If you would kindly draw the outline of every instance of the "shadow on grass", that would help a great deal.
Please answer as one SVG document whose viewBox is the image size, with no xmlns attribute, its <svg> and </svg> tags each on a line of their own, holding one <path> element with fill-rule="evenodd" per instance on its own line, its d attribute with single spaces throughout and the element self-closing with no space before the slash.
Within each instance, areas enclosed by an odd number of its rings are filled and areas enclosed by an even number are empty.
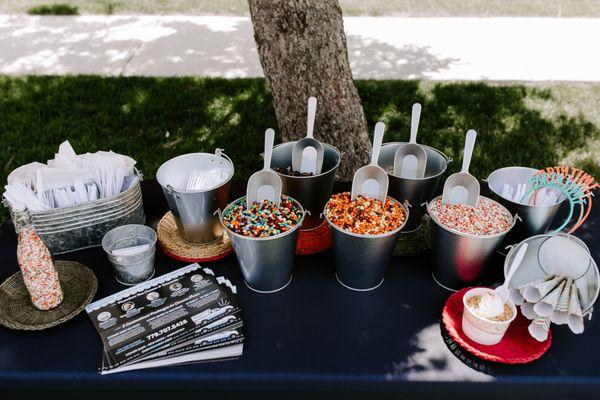
<svg viewBox="0 0 600 400">
<path fill-rule="evenodd" d="M 561 114 L 551 119 L 544 116 L 540 111 L 528 107 L 526 99 L 538 97 L 550 102 L 553 98 L 552 89 L 540 89 L 527 87 L 523 85 L 496 86 L 480 83 L 437 83 L 424 89 L 418 82 L 394 81 L 363 81 L 358 84 L 369 126 L 373 126 L 377 120 L 384 120 L 387 125 L 385 141 L 408 141 L 410 126 L 410 110 L 413 102 L 418 101 L 423 105 L 418 142 L 437 148 L 455 160 L 448 172 L 455 172 L 460 169 L 465 132 L 469 129 L 475 129 L 478 134 L 470 171 L 479 178 L 486 178 L 494 169 L 513 165 L 540 168 L 557 164 L 567 155 L 585 148 L 587 144 L 600 138 L 600 128 L 580 114 L 575 117 Z M 585 159 L 579 166 L 597 177 L 600 175 L 600 160 Z"/>
<path fill-rule="evenodd" d="M 219 146 L 235 161 L 236 179 L 245 179 L 261 166 L 262 139 L 265 128 L 277 126 L 271 97 L 263 79 L 142 78 L 107 78 L 86 76 L 64 77 L 0 78 L 0 181 L 5 182 L 9 172 L 25 163 L 52 158 L 60 143 L 68 138 L 77 152 L 84 152 L 110 149 L 134 157 L 146 178 L 152 178 L 161 163 L 179 154 L 197 151 L 211 152 Z M 451 165 L 450 173 L 459 169 L 465 131 L 471 127 L 479 131 L 471 172 L 483 179 L 495 168 L 510 165 L 541 167 L 557 164 L 566 154 L 585 147 L 587 141 L 600 139 L 600 129 L 581 115 L 574 117 L 560 114 L 554 119 L 545 118 L 539 111 L 526 107 L 526 97 L 537 96 L 552 100 L 552 89 L 534 89 L 523 86 L 495 86 L 479 83 L 457 83 L 421 84 L 417 81 L 357 81 L 370 129 L 378 119 L 388 124 L 385 141 L 406 141 L 409 135 L 410 107 L 415 100 L 423 103 L 423 110 L 419 133 L 419 142 L 438 148 L 457 161 Z M 598 176 L 600 170 L 597 159 L 585 160 L 587 171 Z"/>
</svg>

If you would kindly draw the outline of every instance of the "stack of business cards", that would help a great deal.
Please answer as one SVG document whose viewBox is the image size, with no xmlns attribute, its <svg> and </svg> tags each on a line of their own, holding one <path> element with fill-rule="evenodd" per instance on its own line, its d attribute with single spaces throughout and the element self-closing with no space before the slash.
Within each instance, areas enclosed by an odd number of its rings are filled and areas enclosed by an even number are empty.
<svg viewBox="0 0 600 400">
<path fill-rule="evenodd" d="M 196 263 L 114 294 L 87 306 L 86 311 L 101 337 L 104 347 L 101 373 L 105 374 L 152 367 L 235 358 L 242 355 L 244 338 L 241 311 L 236 298 L 236 287 L 224 277 L 216 277 L 210 269 L 202 268 Z"/>
</svg>

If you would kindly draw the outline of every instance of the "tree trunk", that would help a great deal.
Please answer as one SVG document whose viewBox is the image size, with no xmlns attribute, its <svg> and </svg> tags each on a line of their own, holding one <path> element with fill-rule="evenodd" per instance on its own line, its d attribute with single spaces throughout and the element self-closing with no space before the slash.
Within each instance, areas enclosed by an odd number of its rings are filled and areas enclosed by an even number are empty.
<svg viewBox="0 0 600 400">
<path fill-rule="evenodd" d="M 341 10 L 337 0 L 248 0 L 254 31 L 254 35 L 264 73 L 274 99 L 275 112 L 284 141 L 296 140 L 306 135 L 307 99 L 314 95 L 318 100 L 315 128 L 315 138 L 336 147 L 344 154 L 338 174 L 338 179 L 351 180 L 356 169 L 368 162 L 371 147 L 364 114 L 358 93 L 353 80 L 349 64 Z"/>
</svg>

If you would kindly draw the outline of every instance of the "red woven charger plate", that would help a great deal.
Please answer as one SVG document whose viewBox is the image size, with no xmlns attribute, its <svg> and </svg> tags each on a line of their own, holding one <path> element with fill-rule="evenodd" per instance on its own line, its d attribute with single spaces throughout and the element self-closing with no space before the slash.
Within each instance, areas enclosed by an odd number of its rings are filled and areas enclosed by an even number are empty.
<svg viewBox="0 0 600 400">
<path fill-rule="evenodd" d="M 471 288 L 466 288 L 451 295 L 444 306 L 442 317 L 443 323 L 449 334 L 455 342 L 465 350 L 479 358 L 489 361 L 506 364 L 523 364 L 531 362 L 541 357 L 549 348 L 551 344 L 552 336 L 550 330 L 547 341 L 539 342 L 529 335 L 528 328 L 530 321 L 519 313 L 510 326 L 501 342 L 495 345 L 487 346 L 476 343 L 467 337 L 462 330 L 462 317 L 464 305 L 462 301 L 464 294 Z"/>
<path fill-rule="evenodd" d="M 325 220 L 323 223 L 315 228 L 304 230 L 301 228 L 298 235 L 296 250 L 296 255 L 305 255 L 317 253 L 326 250 L 331 247 L 332 243 L 331 233 Z"/>
</svg>

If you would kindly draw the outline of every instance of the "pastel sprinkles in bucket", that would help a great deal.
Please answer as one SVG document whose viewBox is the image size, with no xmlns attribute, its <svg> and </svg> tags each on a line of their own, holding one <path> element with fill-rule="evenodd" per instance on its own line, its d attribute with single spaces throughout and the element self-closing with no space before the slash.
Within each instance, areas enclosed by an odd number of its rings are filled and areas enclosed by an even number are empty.
<svg viewBox="0 0 600 400">
<path fill-rule="evenodd" d="M 480 196 L 476 207 L 462 204 L 443 204 L 441 196 L 434 199 L 429 206 L 429 212 L 440 224 L 450 229 L 463 233 L 479 236 L 493 235 L 503 233 L 509 230 L 512 224 L 512 217 L 505 208 L 498 203 L 485 197 Z"/>
<path fill-rule="evenodd" d="M 403 223 L 406 217 L 403 207 L 397 202 L 388 197 L 385 203 L 371 197 L 359 196 L 353 201 L 349 192 L 343 192 L 332 196 L 326 208 L 325 213 L 331 222 L 342 229 L 353 233 L 362 234 L 376 235 L 390 232 L 400 227 Z"/>
<path fill-rule="evenodd" d="M 235 233 L 245 236 L 258 238 L 275 236 L 291 230 L 302 218 L 302 211 L 297 205 L 286 196 L 282 196 L 278 207 L 276 203 L 266 200 L 259 203 L 255 202 L 250 208 L 246 208 L 246 199 L 242 198 L 234 203 L 225 210 L 223 214 L 223 220 L 226 227 Z"/>
</svg>

